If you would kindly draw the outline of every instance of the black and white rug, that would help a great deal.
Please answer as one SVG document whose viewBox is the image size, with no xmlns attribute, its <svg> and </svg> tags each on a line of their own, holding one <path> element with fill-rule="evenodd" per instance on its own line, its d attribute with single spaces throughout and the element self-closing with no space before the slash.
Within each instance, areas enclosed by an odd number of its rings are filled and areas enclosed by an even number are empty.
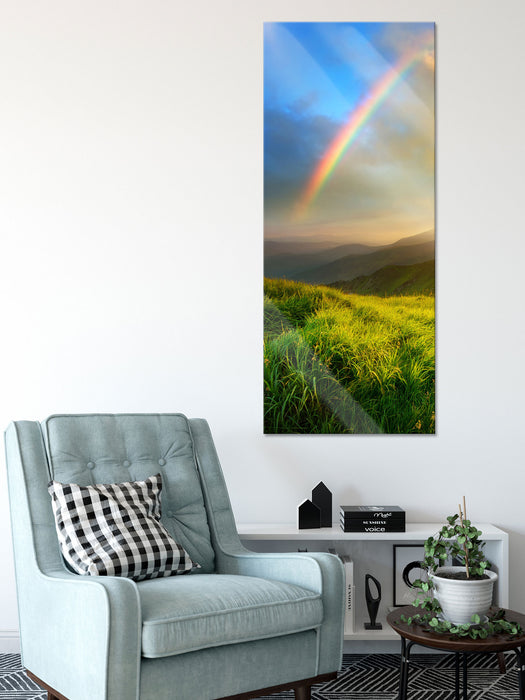
<svg viewBox="0 0 525 700">
<path fill-rule="evenodd" d="M 345 654 L 343 662 L 343 667 L 337 680 L 314 688 L 312 694 L 312 700 L 397 700 L 399 673 L 399 656 L 391 654 Z M 519 696 L 514 653 L 505 654 L 507 669 L 505 674 L 500 673 L 496 655 L 473 655 L 469 657 L 469 670 L 468 674 L 469 700 L 517 700 Z M 455 676 L 453 655 L 421 654 L 412 654 L 408 696 L 409 700 L 449 700 L 453 697 Z M 15 700 L 45 700 L 46 694 L 24 674 L 19 654 L 1 654 L 0 659 L 0 700 L 11 698 Z M 287 692 L 267 697 L 267 700 L 279 698 L 293 698 L 293 692 Z"/>
<path fill-rule="evenodd" d="M 23 668 L 21 665 L 20 655 L 16 654 L 0 654 L 0 700 L 11 698 L 19 700 L 43 700 L 47 698 L 47 694 L 25 675 Z"/>
</svg>

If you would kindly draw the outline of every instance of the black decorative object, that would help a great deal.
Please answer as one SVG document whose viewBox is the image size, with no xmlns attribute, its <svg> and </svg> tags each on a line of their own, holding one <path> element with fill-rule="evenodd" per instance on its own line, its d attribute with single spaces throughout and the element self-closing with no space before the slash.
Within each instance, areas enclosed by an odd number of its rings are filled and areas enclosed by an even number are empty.
<svg viewBox="0 0 525 700">
<path fill-rule="evenodd" d="M 321 516 L 321 512 L 318 506 L 317 506 L 308 499 L 307 499 L 298 506 L 298 529 L 309 529 L 320 528 Z"/>
<path fill-rule="evenodd" d="M 321 527 L 332 527 L 332 493 L 322 481 L 312 490 L 312 502 L 319 508 L 321 513 L 320 524 Z"/>
<path fill-rule="evenodd" d="M 382 630 L 382 624 L 376 622 L 377 615 L 381 599 L 381 587 L 380 583 L 376 578 L 369 574 L 366 574 L 365 579 L 365 597 L 368 611 L 370 618 L 370 623 L 366 622 L 364 626 L 366 630 Z M 373 598 L 370 588 L 370 580 L 375 584 L 377 591 L 377 596 Z"/>
<path fill-rule="evenodd" d="M 425 554 L 423 545 L 393 544 L 393 605 L 397 607 L 413 604 L 418 595 L 420 589 L 413 587 L 414 580 L 419 579 L 426 580 L 426 571 L 421 567 L 421 562 L 424 558 Z"/>
<path fill-rule="evenodd" d="M 402 573 L 402 577 L 403 581 L 407 587 L 412 588 L 414 587 L 414 583 L 410 578 L 410 573 L 413 571 L 417 571 L 416 579 L 421 579 L 422 561 L 413 561 L 406 565 Z"/>
</svg>

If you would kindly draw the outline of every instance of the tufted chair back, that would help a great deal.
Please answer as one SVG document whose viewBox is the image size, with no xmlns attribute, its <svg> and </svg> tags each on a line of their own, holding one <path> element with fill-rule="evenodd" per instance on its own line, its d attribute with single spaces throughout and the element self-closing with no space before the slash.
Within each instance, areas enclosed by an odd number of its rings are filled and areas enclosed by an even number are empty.
<svg viewBox="0 0 525 700">
<path fill-rule="evenodd" d="M 76 483 L 84 486 L 101 483 L 116 483 L 141 480 L 161 472 L 163 479 L 162 502 L 162 522 L 170 533 L 201 566 L 197 573 L 209 573 L 214 571 L 214 555 L 207 515 L 196 459 L 194 443 L 188 419 L 180 414 L 141 414 L 99 415 L 54 415 L 43 422 L 42 427 L 51 478 L 66 483 Z"/>
</svg>

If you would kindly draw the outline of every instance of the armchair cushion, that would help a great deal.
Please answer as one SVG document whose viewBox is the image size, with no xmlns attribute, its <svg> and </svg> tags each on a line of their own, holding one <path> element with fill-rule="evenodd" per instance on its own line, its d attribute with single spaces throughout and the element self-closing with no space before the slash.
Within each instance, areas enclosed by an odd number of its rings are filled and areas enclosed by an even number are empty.
<svg viewBox="0 0 525 700">
<path fill-rule="evenodd" d="M 323 618 L 323 608 L 320 595 L 308 589 L 274 580 L 245 576 L 211 574 L 198 576 L 169 578 L 137 583 L 142 611 L 142 655 L 151 658 L 169 656 L 206 648 L 284 635 L 317 628 L 321 625 Z"/>
<path fill-rule="evenodd" d="M 78 574 L 122 576 L 138 580 L 169 576 L 188 572 L 199 565 L 194 563 L 183 547 L 172 538 L 160 522 L 160 499 L 162 487 L 162 476 L 158 474 L 142 481 L 82 486 L 51 481 L 47 489 L 51 495 L 59 543 L 64 559 Z"/>
</svg>

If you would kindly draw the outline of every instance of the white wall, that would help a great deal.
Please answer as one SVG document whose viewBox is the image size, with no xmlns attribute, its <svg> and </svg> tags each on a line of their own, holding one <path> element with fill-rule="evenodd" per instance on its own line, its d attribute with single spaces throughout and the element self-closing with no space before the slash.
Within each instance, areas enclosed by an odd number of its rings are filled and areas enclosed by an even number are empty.
<svg viewBox="0 0 525 700">
<path fill-rule="evenodd" d="M 296 505 L 321 477 L 334 492 L 334 503 L 380 501 L 404 505 L 411 521 L 440 521 L 466 493 L 472 518 L 493 522 L 511 532 L 511 605 L 525 611 L 525 564 L 523 375 L 523 183 L 525 103 L 523 85 L 525 5 L 519 0 L 369 0 L 351 3 L 346 0 L 202 0 L 196 4 L 177 0 L 98 0 L 88 3 L 54 0 L 44 3 L 0 0 L 0 198 L 2 333 L 0 373 L 0 426 L 14 419 L 41 419 L 54 412 L 129 411 L 177 411 L 209 418 L 239 521 L 292 521 Z M 436 20 L 437 28 L 438 435 L 434 437 L 262 436 L 262 21 L 289 20 Z M 0 636 L 6 642 L 17 626 L 4 467 L 0 477 Z"/>
</svg>

